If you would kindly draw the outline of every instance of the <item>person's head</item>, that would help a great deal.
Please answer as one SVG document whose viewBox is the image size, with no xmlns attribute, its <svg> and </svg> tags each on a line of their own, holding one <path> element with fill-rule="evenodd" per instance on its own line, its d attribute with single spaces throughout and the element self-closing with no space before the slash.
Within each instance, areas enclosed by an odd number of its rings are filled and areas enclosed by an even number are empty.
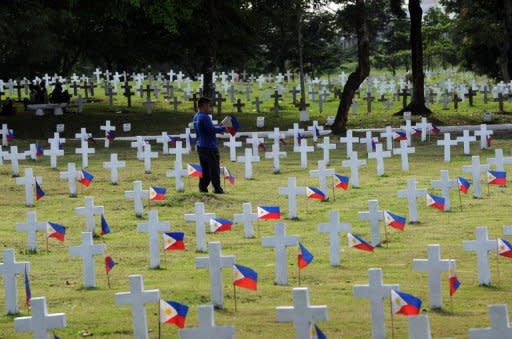
<svg viewBox="0 0 512 339">
<path fill-rule="evenodd" d="M 211 100 L 207 97 L 202 96 L 198 101 L 198 108 L 200 112 L 210 113 L 211 108 L 210 107 Z"/>
</svg>

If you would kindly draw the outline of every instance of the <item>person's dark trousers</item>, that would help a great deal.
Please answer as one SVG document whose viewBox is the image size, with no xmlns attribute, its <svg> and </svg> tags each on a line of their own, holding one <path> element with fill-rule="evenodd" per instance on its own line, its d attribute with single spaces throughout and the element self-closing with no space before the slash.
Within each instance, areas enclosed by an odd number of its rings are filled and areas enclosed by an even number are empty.
<svg viewBox="0 0 512 339">
<path fill-rule="evenodd" d="M 202 170 L 203 174 L 199 181 L 199 190 L 205 192 L 208 190 L 208 186 L 211 182 L 216 192 L 221 192 L 222 188 L 220 184 L 220 160 L 219 153 L 218 149 L 214 149 L 201 147 L 198 147 L 197 149 Z"/>
</svg>

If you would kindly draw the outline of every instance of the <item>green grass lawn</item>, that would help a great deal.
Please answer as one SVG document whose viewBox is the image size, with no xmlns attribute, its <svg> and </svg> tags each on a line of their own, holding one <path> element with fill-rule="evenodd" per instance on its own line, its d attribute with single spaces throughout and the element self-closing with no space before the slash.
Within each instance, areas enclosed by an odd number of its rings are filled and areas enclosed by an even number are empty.
<svg viewBox="0 0 512 339">
<path fill-rule="evenodd" d="M 254 164 L 254 180 L 243 180 L 243 164 L 229 163 L 228 150 L 221 148 L 221 160 L 236 175 L 236 186 L 226 186 L 228 195 L 198 194 L 194 178 L 185 184 L 186 193 L 175 193 L 174 182 L 165 177 L 165 171 L 172 166 L 171 156 L 161 156 L 154 161 L 152 174 L 144 174 L 143 163 L 136 160 L 134 151 L 125 142 L 115 141 L 110 151 L 103 149 L 102 141 L 96 144 L 96 153 L 90 157 L 89 172 L 96 176 L 90 188 L 79 189 L 78 198 L 68 198 L 66 180 L 60 180 L 58 170 L 50 170 L 48 159 L 21 162 L 21 168 L 33 167 L 35 175 L 43 175 L 46 195 L 34 208 L 24 208 L 24 192 L 11 176 L 9 163 L 0 168 L 0 236 L 2 247 L 15 248 L 17 259 L 31 261 L 32 296 L 47 296 L 49 313 L 66 312 L 68 327 L 55 332 L 62 338 L 79 338 L 82 331 L 88 331 L 101 338 L 130 338 L 132 329 L 130 307 L 116 307 L 114 296 L 116 292 L 129 291 L 128 274 L 143 274 L 146 289 L 160 288 L 162 298 L 179 301 L 190 306 L 187 326 L 197 326 L 197 305 L 209 303 L 209 278 L 207 270 L 195 270 L 194 258 L 203 255 L 195 252 L 194 225 L 184 222 L 183 213 L 193 213 L 194 202 L 203 201 L 207 211 L 229 219 L 242 211 L 242 203 L 250 201 L 254 205 L 281 205 L 283 216 L 287 216 L 287 199 L 277 194 L 279 186 L 285 186 L 289 176 L 296 176 L 298 184 L 318 186 L 316 180 L 309 178 L 309 172 L 299 168 L 299 156 L 287 145 L 288 157 L 282 160 L 282 174 L 273 175 L 271 159 Z M 463 251 L 462 241 L 474 239 L 475 226 L 488 225 L 490 237 L 501 237 L 503 225 L 510 223 L 511 189 L 491 187 L 490 194 L 478 201 L 469 196 L 462 196 L 464 211 L 460 212 L 457 191 L 452 192 L 453 212 L 443 213 L 425 206 L 424 200 L 418 200 L 420 225 L 407 225 L 403 233 L 388 229 L 389 247 L 378 248 L 373 254 L 346 248 L 346 236 L 342 235 L 342 266 L 335 268 L 329 266 L 328 235 L 317 233 L 317 225 L 328 220 L 329 210 L 341 211 L 341 221 L 352 223 L 354 232 L 369 240 L 369 224 L 358 221 L 357 212 L 367 210 L 367 200 L 378 199 L 381 208 L 407 216 L 407 201 L 396 198 L 396 190 L 405 188 L 407 178 L 417 178 L 419 188 L 430 188 L 430 179 L 438 179 L 440 169 L 449 169 L 452 178 L 462 174 L 462 166 L 470 163 L 470 157 L 463 156 L 461 147 L 453 148 L 451 164 L 444 164 L 442 148 L 434 146 L 434 139 L 429 143 L 416 145 L 416 154 L 410 156 L 410 173 L 401 172 L 398 156 L 386 161 L 386 176 L 377 178 L 375 161 L 369 159 L 368 166 L 360 171 L 361 188 L 336 192 L 336 198 L 327 202 L 309 201 L 299 196 L 299 220 L 283 219 L 289 235 L 299 235 L 302 242 L 315 256 L 313 263 L 302 272 L 302 285 L 310 288 L 311 305 L 327 304 L 329 308 L 329 320 L 318 324 L 329 338 L 352 337 L 368 338 L 371 332 L 369 300 L 355 300 L 351 289 L 354 284 L 367 284 L 367 268 L 379 267 L 383 269 L 385 283 L 399 283 L 402 290 L 420 297 L 429 316 L 433 337 L 467 337 L 469 327 L 489 327 L 487 304 L 507 303 L 511 296 L 511 261 L 491 255 L 493 287 L 479 287 L 476 272 L 476 255 Z M 292 288 L 297 286 L 297 248 L 288 249 L 289 286 L 274 286 L 274 257 L 272 249 L 262 248 L 261 238 L 273 234 L 273 221 L 257 222 L 256 239 L 244 239 L 242 225 L 235 225 L 232 233 L 208 234 L 208 241 L 221 241 L 223 254 L 236 256 L 237 262 L 255 269 L 259 274 L 258 292 L 239 290 L 238 312 L 234 312 L 230 270 L 224 270 L 225 309 L 215 313 L 217 324 L 235 325 L 237 338 L 283 338 L 292 336 L 293 324 L 277 324 L 275 306 L 292 305 Z M 148 236 L 136 232 L 136 225 L 147 220 L 134 217 L 133 202 L 124 198 L 124 191 L 131 190 L 133 180 L 142 180 L 145 188 L 151 184 L 168 188 L 168 201 L 150 206 L 159 211 L 160 220 L 171 222 L 171 229 L 185 231 L 186 252 L 162 253 L 161 270 L 148 269 Z M 107 250 L 118 264 L 111 273 L 112 289 L 107 288 L 102 258 L 96 257 L 97 288 L 91 291 L 81 288 L 81 260 L 70 257 L 68 247 L 78 245 L 81 232 L 85 230 L 85 219 L 74 215 L 74 208 L 83 205 L 83 197 L 94 196 L 95 205 L 103 205 L 112 233 L 105 238 Z M 441 257 L 457 259 L 458 277 L 462 284 L 454 298 L 452 312 L 448 292 L 447 274 L 443 275 L 444 308 L 439 311 L 428 310 L 428 274 L 412 272 L 412 258 L 426 258 L 427 244 L 441 243 Z M 44 252 L 45 239 L 39 234 L 38 247 L 43 251 L 37 254 L 25 254 L 26 235 L 14 231 L 16 223 L 24 222 L 26 211 L 37 210 L 39 220 L 48 220 L 68 226 L 65 244 L 49 239 L 49 253 Z M 57 120 L 66 122 L 66 135 L 73 135 L 85 121 L 89 131 L 99 131 L 98 125 L 108 116 L 91 111 L 77 118 L 69 116 L 58 119 L 51 117 L 23 121 L 19 116 L 9 121 L 18 136 L 34 131 L 40 131 L 39 139 L 47 138 Z M 143 122 L 143 112 L 108 115 L 117 125 L 125 119 L 138 122 L 132 134 L 157 133 L 163 130 L 182 130 L 188 114 L 156 113 L 148 124 Z M 102 162 L 107 161 L 110 152 L 118 152 L 120 160 L 127 160 L 127 168 L 120 172 L 121 183 L 116 186 L 110 185 L 110 173 L 102 168 Z M 14 332 L 13 316 L 0 316 L 0 338 L 31 338 Z M 68 141 L 65 146 L 66 157 L 59 159 L 59 170 L 64 171 L 68 162 L 80 163 L 79 156 L 72 154 L 77 141 Z M 341 174 L 349 174 L 348 169 L 341 169 L 341 160 L 345 158 L 345 148 L 339 145 L 332 153 L 331 165 Z M 157 304 L 146 307 L 151 338 L 157 338 Z M 407 337 L 407 318 L 395 316 L 396 338 Z M 496 138 L 492 148 L 503 148 L 507 156 L 512 149 L 512 141 Z M 177 328 L 163 324 L 163 338 L 177 338 Z M 485 159 L 493 155 L 493 150 L 480 151 L 475 143 L 471 151 Z M 24 299 L 22 277 L 17 280 L 19 305 Z M 309 169 L 314 169 L 322 151 L 317 151 L 309 160 Z M 197 162 L 197 154 L 185 156 L 184 162 Z M 392 332 L 388 313 L 386 319 L 388 335 Z M 24 150 L 29 140 L 16 140 Z M 352 122 L 352 127 L 363 126 L 368 122 Z M 4 298 L 0 298 L 0 309 L 4 310 Z M 365 157 L 365 150 L 360 146 L 360 157 Z M 22 307 L 20 316 L 27 315 L 27 310 Z M 291 113 L 285 124 L 292 121 Z"/>
</svg>

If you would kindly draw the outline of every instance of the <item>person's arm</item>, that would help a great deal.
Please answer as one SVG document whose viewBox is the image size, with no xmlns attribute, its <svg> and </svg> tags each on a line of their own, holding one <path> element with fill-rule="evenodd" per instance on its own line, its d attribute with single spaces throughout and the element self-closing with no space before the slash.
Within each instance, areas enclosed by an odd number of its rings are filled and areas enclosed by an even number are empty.
<svg viewBox="0 0 512 339">
<path fill-rule="evenodd" d="M 206 115 L 202 117 L 201 116 L 202 124 L 205 130 L 208 133 L 213 135 L 217 133 L 223 133 L 225 130 L 226 129 L 224 125 L 214 126 L 209 116 Z"/>
</svg>

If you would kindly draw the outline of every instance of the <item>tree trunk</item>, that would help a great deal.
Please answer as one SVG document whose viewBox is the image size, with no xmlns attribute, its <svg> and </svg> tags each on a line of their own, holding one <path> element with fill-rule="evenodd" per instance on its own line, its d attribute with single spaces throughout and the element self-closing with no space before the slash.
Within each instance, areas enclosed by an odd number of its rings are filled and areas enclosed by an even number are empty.
<svg viewBox="0 0 512 339">
<path fill-rule="evenodd" d="M 338 134 L 344 133 L 346 129 L 349 112 L 355 92 L 360 86 L 363 81 L 368 77 L 370 70 L 370 61 L 369 57 L 370 53 L 369 38 L 367 23 L 367 14 L 364 0 L 356 0 L 355 5 L 357 9 L 355 12 L 357 15 L 356 22 L 358 26 L 357 30 L 358 58 L 358 65 L 355 71 L 350 74 L 346 83 L 340 96 L 340 101 L 334 123 L 332 127 L 333 133 Z"/>
<path fill-rule="evenodd" d="M 510 48 L 510 43 L 512 27 L 512 0 L 504 0 L 504 18 L 505 16 L 504 25 L 504 40 L 502 46 L 500 60 L 500 65 L 504 83 L 510 82 L 511 78 L 510 61 L 509 57 L 511 53 Z"/>
<path fill-rule="evenodd" d="M 300 111 L 306 111 L 306 103 L 305 82 L 304 76 L 303 53 L 303 36 L 302 32 L 303 20 L 303 13 L 302 2 L 301 0 L 297 0 L 297 18 L 298 40 L 299 62 L 300 93 L 301 93 L 299 108 Z"/>
<path fill-rule="evenodd" d="M 410 32 L 411 54 L 411 62 L 413 86 L 412 100 L 406 107 L 397 113 L 399 115 L 405 111 L 409 111 L 414 115 L 421 115 L 430 116 L 432 112 L 425 106 L 424 87 L 423 58 L 422 22 L 422 15 L 421 0 L 410 0 L 408 5 L 410 16 Z"/>
<path fill-rule="evenodd" d="M 213 99 L 215 98 L 215 85 L 212 81 L 212 77 L 215 67 L 216 62 L 217 40 L 218 35 L 217 33 L 218 21 L 215 0 L 205 0 L 206 11 L 209 29 L 207 33 L 207 47 L 204 51 L 202 67 L 203 81 L 203 95 Z"/>
</svg>

